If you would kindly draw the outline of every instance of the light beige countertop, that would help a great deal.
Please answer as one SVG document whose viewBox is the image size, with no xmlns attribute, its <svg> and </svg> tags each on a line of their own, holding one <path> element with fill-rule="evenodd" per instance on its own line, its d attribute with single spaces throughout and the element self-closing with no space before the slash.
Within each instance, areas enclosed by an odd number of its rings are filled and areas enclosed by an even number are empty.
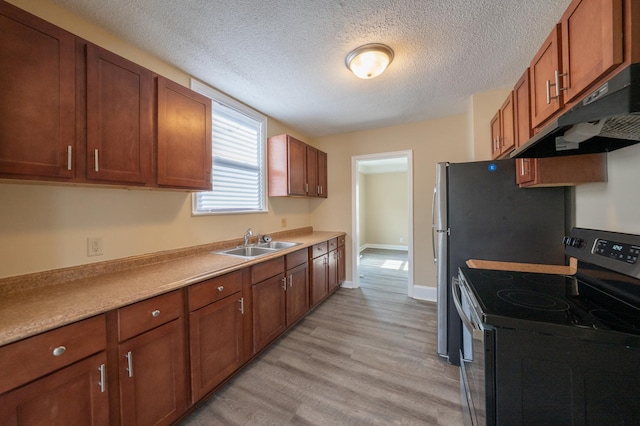
<svg viewBox="0 0 640 426">
<path fill-rule="evenodd" d="M 78 267 L 66 269 L 65 274 L 56 284 L 47 283 L 47 272 L 24 276 L 23 280 L 15 276 L 8 280 L 0 280 L 0 346 L 40 333 L 143 300 L 270 259 L 343 235 L 345 232 L 332 232 L 314 231 L 310 228 L 304 228 L 309 233 L 280 236 L 274 234 L 274 240 L 301 242 L 297 246 L 253 259 L 243 258 L 211 253 L 210 251 L 232 246 L 228 242 L 199 246 L 197 250 L 173 252 L 171 257 L 165 254 L 154 257 L 147 255 L 143 262 L 112 261 L 108 264 L 115 272 L 110 272 L 103 266 L 99 273 L 79 278 L 64 278 L 78 276 Z M 51 271 L 52 281 L 56 279 Z"/>
</svg>

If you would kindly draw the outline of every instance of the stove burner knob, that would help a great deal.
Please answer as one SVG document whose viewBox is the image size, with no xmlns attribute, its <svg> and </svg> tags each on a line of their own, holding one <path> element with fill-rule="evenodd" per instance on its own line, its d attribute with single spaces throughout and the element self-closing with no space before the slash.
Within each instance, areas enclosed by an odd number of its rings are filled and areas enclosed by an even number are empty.
<svg viewBox="0 0 640 426">
<path fill-rule="evenodd" d="M 563 239 L 563 243 L 565 246 L 569 246 L 577 248 L 581 247 L 583 243 L 583 240 L 579 238 L 575 238 L 567 236 L 566 235 Z"/>
</svg>

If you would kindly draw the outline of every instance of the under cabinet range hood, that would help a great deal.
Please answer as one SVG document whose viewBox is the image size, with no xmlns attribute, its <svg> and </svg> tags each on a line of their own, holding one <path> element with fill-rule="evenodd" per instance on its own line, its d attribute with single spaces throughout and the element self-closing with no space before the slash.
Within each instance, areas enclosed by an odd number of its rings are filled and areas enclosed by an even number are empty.
<svg viewBox="0 0 640 426">
<path fill-rule="evenodd" d="M 640 142 L 640 62 L 630 65 L 587 96 L 580 102 L 544 128 L 527 142 L 511 153 L 510 158 L 536 158 L 596 153 L 613 151 Z"/>
</svg>

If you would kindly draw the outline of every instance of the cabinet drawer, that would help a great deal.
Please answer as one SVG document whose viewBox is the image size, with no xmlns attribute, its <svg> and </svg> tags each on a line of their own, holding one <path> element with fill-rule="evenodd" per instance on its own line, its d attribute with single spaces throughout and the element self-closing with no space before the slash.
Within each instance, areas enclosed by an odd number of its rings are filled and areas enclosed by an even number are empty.
<svg viewBox="0 0 640 426">
<path fill-rule="evenodd" d="M 338 239 L 336 238 L 334 238 L 328 241 L 328 250 L 331 251 L 337 249 L 338 245 Z"/>
<path fill-rule="evenodd" d="M 119 341 L 123 341 L 182 316 L 183 307 L 181 291 L 176 291 L 159 296 L 122 308 L 118 309 L 118 313 Z"/>
<path fill-rule="evenodd" d="M 326 240 L 325 242 L 319 243 L 312 246 L 310 250 L 310 258 L 315 258 L 322 255 L 326 254 L 328 251 L 328 243 Z"/>
<path fill-rule="evenodd" d="M 343 235 L 339 237 L 338 238 L 338 247 L 346 246 L 345 245 L 345 241 L 346 237 L 347 236 Z"/>
<path fill-rule="evenodd" d="M 284 256 L 271 260 L 260 263 L 252 266 L 251 277 L 251 283 L 254 284 L 276 275 L 284 272 Z"/>
<path fill-rule="evenodd" d="M 290 253 L 285 256 L 286 260 L 286 269 L 290 269 L 297 266 L 307 262 L 308 258 L 308 249 L 302 249 L 291 253 Z"/>
<path fill-rule="evenodd" d="M 0 394 L 24 384 L 89 356 L 106 348 L 106 325 L 104 314 L 94 317 L 10 344 L 0 348 Z"/>
<path fill-rule="evenodd" d="M 242 270 L 241 270 L 218 277 L 190 286 L 188 291 L 189 303 L 189 311 L 191 312 L 223 298 L 242 290 Z"/>
</svg>

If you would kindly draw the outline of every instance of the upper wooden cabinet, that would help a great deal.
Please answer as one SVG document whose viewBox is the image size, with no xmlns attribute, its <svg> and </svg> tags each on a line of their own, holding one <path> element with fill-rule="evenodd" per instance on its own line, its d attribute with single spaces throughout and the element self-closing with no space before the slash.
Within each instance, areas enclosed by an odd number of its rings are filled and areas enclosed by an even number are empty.
<svg viewBox="0 0 640 426">
<path fill-rule="evenodd" d="M 158 115 L 157 168 L 157 185 L 194 189 L 211 190 L 211 177 L 212 161 L 211 146 L 212 114 L 211 99 L 197 93 L 183 86 L 162 77 L 157 77 L 158 100 L 157 111 Z"/>
<path fill-rule="evenodd" d="M 75 37 L 69 33 L 4 2 L 0 2 L 0 27 L 2 31 L 0 42 L 0 90 L 2 98 L 0 105 L 0 174 L 6 177 L 19 177 L 31 176 L 68 179 L 73 177 L 75 172 L 72 163 L 75 152 Z"/>
<path fill-rule="evenodd" d="M 573 186 L 586 183 L 603 182 L 607 182 L 607 168 L 606 153 L 594 154 L 570 156 L 530 159 L 516 159 L 516 180 L 520 187 L 566 186 Z"/>
<path fill-rule="evenodd" d="M 87 178 L 93 180 L 145 184 L 151 181 L 152 152 L 154 139 L 153 126 L 153 75 L 149 70 L 97 46 L 88 44 L 86 53 L 87 79 Z"/>
<path fill-rule="evenodd" d="M 563 105 L 562 97 L 559 85 L 560 81 L 560 34 L 559 25 L 556 25 L 539 50 L 533 59 L 530 65 L 530 80 L 531 114 L 532 126 L 535 127 L 539 125 L 557 111 L 561 109 Z"/>
<path fill-rule="evenodd" d="M 623 62 L 623 17 L 622 0 L 578 0 L 572 2 L 562 17 L 560 25 L 562 30 L 562 69 L 561 73 L 564 77 L 561 88 L 555 88 L 559 90 L 565 90 L 565 102 L 571 101 L 605 73 Z"/>
<path fill-rule="evenodd" d="M 327 197 L 327 154 L 289 135 L 283 134 L 268 138 L 268 164 L 269 196 L 284 196 Z"/>
<path fill-rule="evenodd" d="M 211 101 L 187 88 L 158 76 L 157 105 L 154 90 L 154 72 L 69 33 L 4 1 L 0 1 L 0 64 L 0 83 L 2 123 L 0 127 L 0 177 L 8 178 L 88 184 L 174 188 L 190 190 L 210 190 L 211 156 Z"/>
<path fill-rule="evenodd" d="M 515 148 L 515 118 L 514 97 L 513 90 L 504 102 L 500 109 L 491 121 L 492 149 L 492 159 L 498 158 L 503 156 L 511 151 Z"/>
</svg>

